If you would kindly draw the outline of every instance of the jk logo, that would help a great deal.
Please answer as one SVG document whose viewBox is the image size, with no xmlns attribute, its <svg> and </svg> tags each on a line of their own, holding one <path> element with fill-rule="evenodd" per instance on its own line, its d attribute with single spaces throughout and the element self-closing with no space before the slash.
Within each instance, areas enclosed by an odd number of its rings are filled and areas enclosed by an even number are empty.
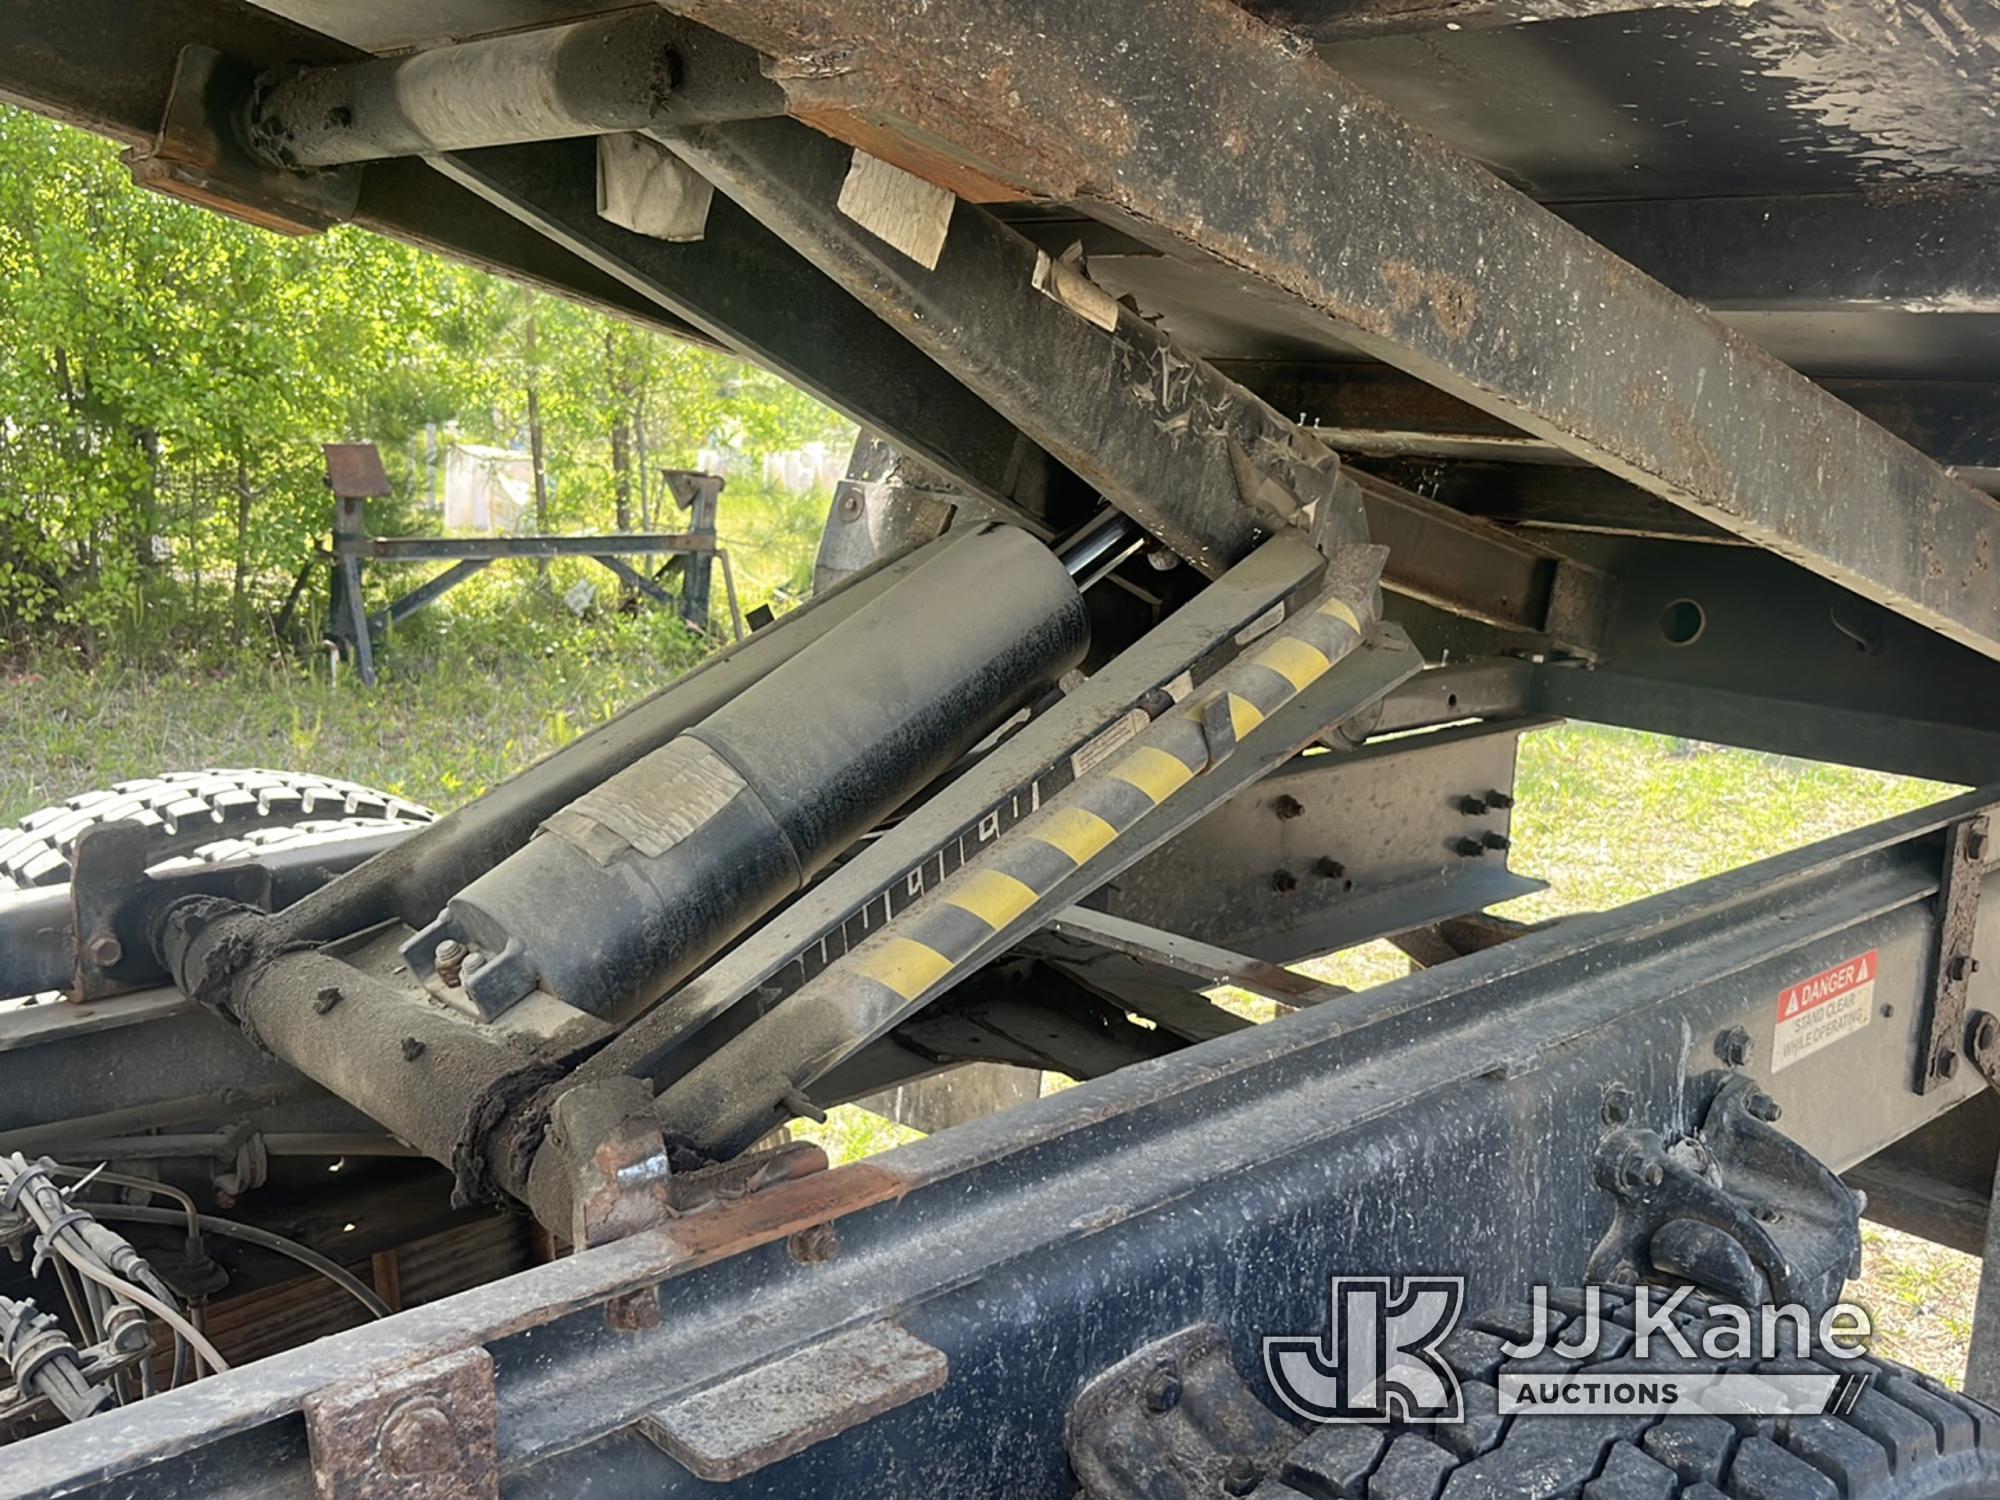
<svg viewBox="0 0 2000 1500">
<path fill-rule="evenodd" d="M 1280 1400 L 1301 1416 L 1320 1423 L 1462 1422 L 1462 1394 L 1455 1374 L 1435 1350 L 1440 1341 L 1452 1330 L 1462 1309 L 1465 1285 L 1462 1277 L 1407 1277 L 1393 1295 L 1388 1277 L 1334 1277 L 1330 1279 L 1329 1324 L 1323 1336 L 1268 1336 L 1264 1342 L 1265 1371 Z"/>
</svg>

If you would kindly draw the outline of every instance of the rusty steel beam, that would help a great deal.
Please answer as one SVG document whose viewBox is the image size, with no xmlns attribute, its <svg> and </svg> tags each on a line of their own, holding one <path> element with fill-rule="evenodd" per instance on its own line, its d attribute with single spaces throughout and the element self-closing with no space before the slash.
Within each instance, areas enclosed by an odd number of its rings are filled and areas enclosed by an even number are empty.
<svg viewBox="0 0 2000 1500">
<path fill-rule="evenodd" d="M 1338 490 L 1338 461 L 1324 445 L 1098 287 L 1081 269 L 1052 258 L 996 218 L 894 167 L 868 161 L 791 120 L 752 120 L 654 134 L 726 196 L 1173 550 L 1212 578 L 1249 552 L 1258 538 L 1318 501 L 1318 520 L 1359 521 L 1352 495 Z"/>
<path fill-rule="evenodd" d="M 1332 336 L 1987 655 L 2000 657 L 2000 582 L 1992 566 L 1993 502 L 1533 202 L 1393 113 L 1285 34 L 1223 0 L 1128 0 L 1112 7 L 1044 7 L 1021 0 L 852 0 L 833 20 L 821 0 L 675 0 L 673 8 L 767 52 L 798 117 L 966 196 L 1041 196 L 1071 201 L 1172 253 L 1207 255 L 1217 270 L 1288 301 Z"/>
<path fill-rule="evenodd" d="M 1581 19 L 1655 9 L 1705 9 L 1729 0 L 1240 0 L 1246 10 L 1316 43 L 1338 43 L 1378 37 Z"/>
</svg>

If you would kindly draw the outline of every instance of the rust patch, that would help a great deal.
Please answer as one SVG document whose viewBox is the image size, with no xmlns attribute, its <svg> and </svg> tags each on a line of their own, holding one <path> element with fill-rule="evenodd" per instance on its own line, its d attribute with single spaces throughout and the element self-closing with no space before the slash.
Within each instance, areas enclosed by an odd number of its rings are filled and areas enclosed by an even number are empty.
<svg viewBox="0 0 2000 1500">
<path fill-rule="evenodd" d="M 1432 278 L 1430 292 L 1433 315 L 1441 331 L 1455 341 L 1462 341 L 1470 332 L 1477 309 L 1477 291 L 1472 285 L 1458 278 L 1440 273 Z"/>
<path fill-rule="evenodd" d="M 796 117 L 806 124 L 950 192 L 968 202 L 985 204 L 1023 200 L 1027 196 L 1019 189 L 939 149 L 918 142 L 890 127 L 842 106 L 814 107 L 795 109 Z"/>
<path fill-rule="evenodd" d="M 1389 260 L 1380 266 L 1381 279 L 1389 293 L 1393 309 L 1400 316 L 1406 316 L 1427 300 L 1438 328 L 1452 341 L 1462 341 L 1470 332 L 1477 309 L 1478 296 L 1476 288 L 1461 278 L 1442 272 L 1427 274 L 1407 261 Z"/>
<path fill-rule="evenodd" d="M 1380 269 L 1381 278 L 1390 295 L 1393 308 L 1399 314 L 1407 314 L 1416 308 L 1423 296 L 1425 283 L 1422 273 L 1415 267 L 1404 261 L 1393 260 L 1383 263 Z"/>
<path fill-rule="evenodd" d="M 419 1364 L 395 1367 L 332 1386 L 306 1396 L 302 1404 L 317 1495 L 323 1500 L 496 1500 L 499 1493 L 496 1394 L 492 1360 L 483 1348 L 474 1347 Z"/>
<path fill-rule="evenodd" d="M 674 1221 L 663 1231 L 690 1264 L 716 1260 L 771 1243 L 876 1204 L 901 1199 L 917 1184 L 900 1174 L 864 1162 L 772 1186 L 743 1199 Z"/>
</svg>

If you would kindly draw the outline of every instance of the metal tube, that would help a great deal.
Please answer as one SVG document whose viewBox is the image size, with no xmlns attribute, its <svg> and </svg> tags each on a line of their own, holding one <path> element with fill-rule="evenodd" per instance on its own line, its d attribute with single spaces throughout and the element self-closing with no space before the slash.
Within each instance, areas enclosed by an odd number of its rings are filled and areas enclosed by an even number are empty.
<svg viewBox="0 0 2000 1500">
<path fill-rule="evenodd" d="M 244 964 L 245 957 L 268 940 L 260 914 L 224 903 L 194 897 L 168 912 L 158 943 L 181 988 L 242 1026 L 255 1042 L 376 1121 L 398 1138 L 454 1171 L 461 1201 L 490 1196 L 496 1191 L 486 1156 L 486 1121 L 545 1081 L 553 1070 L 529 1052 L 437 1006 L 413 1002 L 410 995 L 324 953 L 296 949 Z"/>
<path fill-rule="evenodd" d="M 1127 541 L 1137 538 L 1144 540 L 1136 523 L 1121 513 L 1113 512 L 1060 548 L 1058 555 L 1072 578 L 1080 578 L 1098 561 Z"/>
<path fill-rule="evenodd" d="M 913 571 L 945 543 L 939 540 L 892 559 L 744 639 L 675 682 L 348 875 L 305 897 L 273 921 L 274 934 L 289 941 L 325 941 L 394 916 L 418 925 L 430 921 L 452 893 L 526 843 L 540 822 L 597 784 L 638 761 L 763 678 Z"/>
<path fill-rule="evenodd" d="M 16 1151 L 32 1154 L 64 1154 L 70 1152 L 72 1139 L 98 1135 L 111 1136 L 133 1131 L 247 1115 L 277 1105 L 325 1097 L 320 1089 L 302 1079 L 295 1081 L 246 1089 L 227 1089 L 213 1095 L 189 1096 L 0 1132 L 0 1156 Z"/>
<path fill-rule="evenodd" d="M 1082 657 L 1089 637 L 1087 612 L 1073 583 L 1043 544 L 1015 527 L 987 526 L 962 535 L 899 586 L 676 739 L 544 820 L 539 838 L 453 895 L 441 913 L 400 949 L 412 975 L 438 991 L 457 987 L 490 1019 L 538 988 L 583 1011 L 614 1020 L 657 997 L 832 860 Z M 437 956 L 447 941 L 458 956 L 455 973 L 444 973 Z"/>
<path fill-rule="evenodd" d="M 428 50 L 408 56 L 302 69 L 266 80 L 252 104 L 246 132 L 251 150 L 280 167 L 298 169 L 534 141 L 641 130 L 661 120 L 671 89 L 673 18 L 655 7 L 612 16 Z"/>
</svg>

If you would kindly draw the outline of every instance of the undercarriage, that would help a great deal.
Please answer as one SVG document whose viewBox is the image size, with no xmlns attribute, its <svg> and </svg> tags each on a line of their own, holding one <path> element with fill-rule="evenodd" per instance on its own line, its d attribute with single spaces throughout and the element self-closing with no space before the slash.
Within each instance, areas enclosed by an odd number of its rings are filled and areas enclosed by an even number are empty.
<svg viewBox="0 0 2000 1500">
<path fill-rule="evenodd" d="M 2000 1135 L 2000 1011 L 1988 904 L 2000 776 L 2000 612 L 1992 24 L 1944 4 L 1364 3 L 682 0 L 615 10 L 564 0 L 335 5 L 319 0 L 3 0 L 0 96 L 119 139 L 144 185 L 286 234 L 354 225 L 449 253 L 769 367 L 862 427 L 821 544 L 814 597 L 486 795 L 439 819 L 361 790 L 198 777 L 98 803 L 0 850 L 0 996 L 0 1080 L 0 1239 L 95 1286 L 73 1339 L 24 1304 L 47 1289 L 26 1267 L 2 1283 L 1 1495 L 1061 1495 L 1820 1495 L 2000 1494 L 2000 1416 L 1885 1365 L 1845 1421 L 1888 1454 L 1880 1477 L 1820 1428 L 1744 1426 L 1708 1468 L 1644 1426 L 1569 1438 L 1543 1463 L 1532 1419 L 1452 1435 L 1295 1422 L 1264 1345 L 1327 1323 L 1327 1277 L 1452 1273 L 1470 1311 L 1546 1286 L 1674 1284 L 1747 1305 L 1832 1303 L 1859 1256 L 1859 1214 L 1983 1253 Z M 1508 867 L 1519 736 L 1565 717 L 1984 788 L 1627 906 L 1530 927 L 1488 911 L 1538 884 Z M 786 1127 L 856 1100 L 922 1123 L 927 1139 L 838 1168 Z M 1296 967 L 1386 937 L 1411 958 L 1408 977 L 1352 993 Z M 313 817 L 339 825 L 189 858 L 188 827 Z M 2000 1397 L 2000 1271 L 1988 1271 L 1965 1389 Z M 1450 1356 L 1467 1388 L 1501 1378 L 1469 1339 Z M 1215 1003 L 1221 984 L 1273 1002 L 1263 1024 Z"/>
</svg>

